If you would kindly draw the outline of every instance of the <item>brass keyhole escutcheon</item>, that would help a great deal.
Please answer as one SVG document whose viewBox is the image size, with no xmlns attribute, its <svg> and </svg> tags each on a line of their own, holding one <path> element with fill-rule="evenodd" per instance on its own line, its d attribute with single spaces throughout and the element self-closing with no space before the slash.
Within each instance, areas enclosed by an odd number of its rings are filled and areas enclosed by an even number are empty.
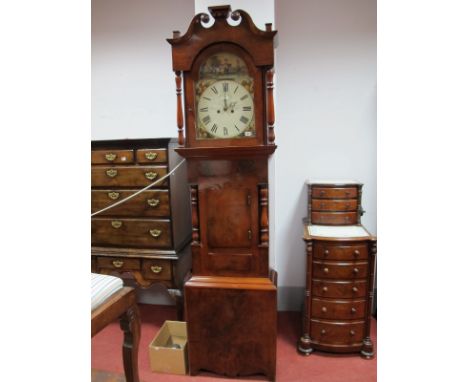
<svg viewBox="0 0 468 382">
<path fill-rule="evenodd" d="M 109 191 L 108 196 L 111 200 L 115 200 L 119 198 L 120 194 L 117 192 L 110 192 Z"/>
<path fill-rule="evenodd" d="M 151 160 L 153 160 L 157 158 L 158 154 L 159 153 L 153 152 L 146 152 L 145 155 L 146 159 Z"/>
<path fill-rule="evenodd" d="M 106 175 L 111 178 L 114 178 L 118 174 L 117 170 L 113 169 L 110 169 L 106 170 Z"/>
<path fill-rule="evenodd" d="M 151 271 L 156 274 L 158 274 L 162 272 L 163 268 L 163 267 L 155 265 L 154 265 L 150 267 Z"/>
<path fill-rule="evenodd" d="M 112 262 L 113 266 L 116 268 L 122 268 L 122 267 L 124 264 L 124 262 L 120 260 L 115 260 L 113 261 Z"/>
<path fill-rule="evenodd" d="M 114 161 L 116 159 L 117 155 L 114 153 L 106 153 L 105 155 L 105 159 L 109 161 Z"/>
<path fill-rule="evenodd" d="M 147 202 L 148 205 L 152 207 L 157 207 L 159 205 L 160 201 L 159 199 L 148 199 Z"/>
<path fill-rule="evenodd" d="M 120 228 L 122 225 L 122 221 L 114 220 L 111 223 L 112 227 L 116 229 Z"/>
<path fill-rule="evenodd" d="M 153 180 L 157 178 L 159 174 L 156 172 L 147 172 L 146 171 L 145 176 L 148 180 Z"/>
</svg>

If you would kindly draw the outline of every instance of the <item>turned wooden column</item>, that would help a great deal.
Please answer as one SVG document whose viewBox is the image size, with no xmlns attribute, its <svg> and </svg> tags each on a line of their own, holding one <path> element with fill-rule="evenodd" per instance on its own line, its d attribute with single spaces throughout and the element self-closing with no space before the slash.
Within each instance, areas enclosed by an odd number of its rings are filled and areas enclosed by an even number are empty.
<svg viewBox="0 0 468 382">
<path fill-rule="evenodd" d="M 273 93 L 274 85 L 273 83 L 274 69 L 268 70 L 266 75 L 267 79 L 266 85 L 267 91 L 267 117 L 268 139 L 268 144 L 275 144 L 275 134 L 274 129 L 275 117 L 274 100 Z"/>
<path fill-rule="evenodd" d="M 366 309 L 366 321 L 365 336 L 363 342 L 363 346 L 361 351 L 361 355 L 368 360 L 374 356 L 373 345 L 370 335 L 371 317 L 374 293 L 374 285 L 375 263 L 376 256 L 377 250 L 377 244 L 376 240 L 372 240 L 369 245 L 369 268 L 370 266 L 368 285 L 368 301 Z"/>
<path fill-rule="evenodd" d="M 261 185 L 260 188 L 260 246 L 269 246 L 269 233 L 268 210 L 268 185 Z"/>
<path fill-rule="evenodd" d="M 176 85 L 177 106 L 177 110 L 176 113 L 178 132 L 178 142 L 179 146 L 184 146 L 185 142 L 183 128 L 183 119 L 182 102 L 181 93 L 182 95 L 181 84 L 181 74 L 180 70 L 175 72 L 176 78 L 175 77 Z"/>
<path fill-rule="evenodd" d="M 306 267 L 307 270 L 306 275 L 306 288 L 304 298 L 303 326 L 303 334 L 299 340 L 297 347 L 298 351 L 305 355 L 310 355 L 313 351 L 310 335 L 309 334 L 311 310 L 311 293 L 310 286 L 312 285 L 311 281 L 312 275 L 312 265 L 313 245 L 313 241 L 306 241 L 306 256 L 307 254 Z"/>
</svg>

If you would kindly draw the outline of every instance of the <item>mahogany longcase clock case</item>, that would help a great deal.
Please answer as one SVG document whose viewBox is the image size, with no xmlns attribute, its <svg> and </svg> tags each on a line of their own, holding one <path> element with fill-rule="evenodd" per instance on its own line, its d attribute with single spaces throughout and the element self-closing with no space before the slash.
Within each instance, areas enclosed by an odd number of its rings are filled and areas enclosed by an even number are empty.
<svg viewBox="0 0 468 382">
<path fill-rule="evenodd" d="M 273 91 L 273 71 L 275 34 L 270 24 L 266 24 L 265 30 L 259 30 L 245 11 L 239 10 L 232 12 L 230 6 L 209 7 L 214 23 L 206 13 L 196 15 L 183 36 L 176 30 L 168 41 L 172 46 L 173 69 L 176 75 L 177 117 L 179 148 L 175 150 L 187 160 L 192 208 L 192 274 L 185 286 L 185 308 L 188 330 L 190 374 L 195 374 L 201 369 L 231 376 L 263 373 L 271 379 L 275 379 L 276 351 L 276 273 L 269 268 L 268 175 L 268 158 L 275 150 Z"/>
</svg>

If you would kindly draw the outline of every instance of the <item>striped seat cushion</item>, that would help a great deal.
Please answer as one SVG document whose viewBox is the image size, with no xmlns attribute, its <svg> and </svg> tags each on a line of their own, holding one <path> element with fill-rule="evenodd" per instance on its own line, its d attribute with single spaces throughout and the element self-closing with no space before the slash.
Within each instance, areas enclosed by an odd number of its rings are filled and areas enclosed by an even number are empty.
<svg viewBox="0 0 468 382">
<path fill-rule="evenodd" d="M 91 276 L 91 312 L 98 307 L 104 302 L 112 295 L 123 287 L 123 280 L 117 277 L 92 273 Z"/>
</svg>

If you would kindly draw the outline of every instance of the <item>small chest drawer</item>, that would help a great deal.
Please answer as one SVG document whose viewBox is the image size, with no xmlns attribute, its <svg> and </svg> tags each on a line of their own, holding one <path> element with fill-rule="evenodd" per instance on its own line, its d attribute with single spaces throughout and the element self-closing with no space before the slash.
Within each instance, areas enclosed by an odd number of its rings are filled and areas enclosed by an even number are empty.
<svg viewBox="0 0 468 382">
<path fill-rule="evenodd" d="M 339 320 L 344 319 L 360 319 L 364 318 L 365 314 L 366 301 L 362 299 L 360 300 L 338 300 L 332 301 L 319 298 L 312 298 L 312 317 L 314 318 Z"/>
<path fill-rule="evenodd" d="M 364 337 L 365 324 L 364 321 L 354 322 L 350 323 L 346 322 L 325 322 L 311 318 L 310 333 L 312 341 L 320 343 L 347 344 L 351 344 L 361 342 Z"/>
<path fill-rule="evenodd" d="M 171 280 L 172 273 L 171 268 L 171 260 L 161 260 L 157 259 L 153 260 L 145 259 L 142 265 L 142 271 L 144 278 L 155 280 Z"/>
<path fill-rule="evenodd" d="M 341 199 L 356 198 L 358 193 L 356 187 L 345 187 L 341 188 L 337 187 L 312 187 L 312 198 L 320 198 L 337 199 Z"/>
<path fill-rule="evenodd" d="M 335 262 L 317 261 L 313 261 L 313 278 L 348 279 L 354 279 L 365 278 L 367 275 L 368 263 L 364 261 L 350 262 Z"/>
<path fill-rule="evenodd" d="M 357 224 L 358 218 L 357 212 L 317 212 L 311 211 L 311 224 L 334 225 L 350 225 Z"/>
<path fill-rule="evenodd" d="M 124 164 L 129 163 L 129 164 L 133 163 L 134 159 L 134 154 L 133 150 L 95 150 L 91 152 L 91 164 Z"/>
<path fill-rule="evenodd" d="M 339 200 L 330 199 L 332 200 L 324 199 L 312 199 L 311 204 L 312 202 L 312 211 L 355 211 L 357 208 L 357 199 Z"/>
<path fill-rule="evenodd" d="M 140 270 L 141 266 L 139 259 L 135 259 L 119 257 L 97 257 L 97 264 L 98 268 L 111 269 L 118 270 L 116 271 L 121 271 Z"/>
<path fill-rule="evenodd" d="M 160 190 L 156 191 L 148 190 L 141 193 L 129 200 L 125 202 L 99 214 L 101 216 L 131 216 L 154 217 L 166 217 L 170 216 L 169 196 L 169 191 L 165 190 Z M 96 212 L 121 200 L 135 193 L 135 190 L 92 190 L 91 198 L 92 212 Z"/>
<path fill-rule="evenodd" d="M 111 167 L 101 166 L 92 166 L 91 186 L 96 187 L 139 187 L 148 185 L 167 174 L 167 166 L 115 166 Z M 156 186 L 167 186 L 167 180 L 166 180 Z"/>
<path fill-rule="evenodd" d="M 329 281 L 313 279 L 312 282 L 312 295 L 314 296 L 332 298 L 360 298 L 366 296 L 366 290 L 367 280 L 345 281 Z"/>
<path fill-rule="evenodd" d="M 92 231 L 91 238 L 93 245 L 114 246 L 128 246 L 156 248 L 166 248 L 172 245 L 171 225 L 169 220 L 155 220 L 121 219 L 99 218 L 93 218 L 91 224 Z"/>
<path fill-rule="evenodd" d="M 363 244 L 358 244 L 354 245 L 350 244 L 343 245 L 339 244 L 329 244 L 318 242 L 314 245 L 314 258 L 318 259 L 335 260 L 340 260 L 344 261 L 351 260 L 366 260 L 368 257 L 368 252 L 367 245 Z"/>
<path fill-rule="evenodd" d="M 163 163 L 167 162 L 167 150 L 165 149 L 141 149 L 137 150 L 136 155 L 138 163 Z"/>
</svg>

